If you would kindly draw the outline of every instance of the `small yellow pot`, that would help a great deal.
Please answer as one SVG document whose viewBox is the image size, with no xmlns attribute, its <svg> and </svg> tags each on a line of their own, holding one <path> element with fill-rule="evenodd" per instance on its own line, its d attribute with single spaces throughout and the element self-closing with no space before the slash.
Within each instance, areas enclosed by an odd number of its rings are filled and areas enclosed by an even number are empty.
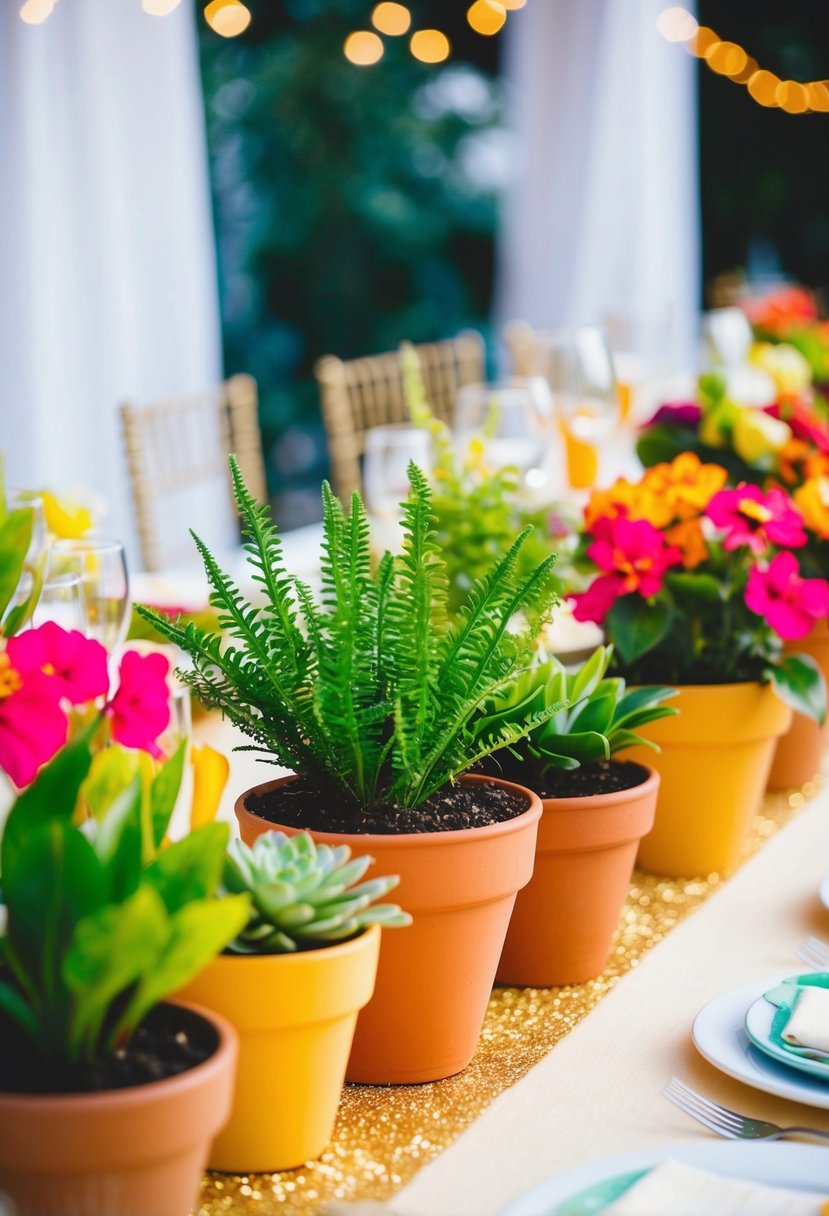
<svg viewBox="0 0 829 1216">
<path fill-rule="evenodd" d="M 239 1058 L 232 1116 L 212 1146 L 209 1168 L 237 1173 L 273 1172 L 295 1167 L 319 1156 L 330 1142 L 359 1010 L 367 1004 L 373 992 L 380 948 L 380 929 L 376 925 L 354 939 L 330 947 L 284 955 L 223 955 L 215 959 L 179 996 L 221 1013 L 238 1030 Z"/>
<path fill-rule="evenodd" d="M 790 730 L 779 739 L 769 780 L 769 790 L 782 790 L 800 786 L 814 778 L 821 768 L 822 755 L 829 735 L 829 714 L 823 727 L 807 716 L 795 712 Z M 787 653 L 804 653 L 810 655 L 817 663 L 829 686 L 829 624 L 825 621 L 819 621 L 807 637 L 786 643 L 784 648 Z"/>
<path fill-rule="evenodd" d="M 654 827 L 639 846 L 638 864 L 649 872 L 673 876 L 694 876 L 733 869 L 740 861 L 744 844 L 766 787 L 777 739 L 789 728 L 793 711 L 777 697 L 770 684 L 739 683 L 719 685 L 681 686 L 671 703 L 680 713 L 649 724 L 640 732 L 660 746 L 658 754 L 639 747 L 625 753 L 625 757 L 654 767 L 661 777 Z"/>
</svg>

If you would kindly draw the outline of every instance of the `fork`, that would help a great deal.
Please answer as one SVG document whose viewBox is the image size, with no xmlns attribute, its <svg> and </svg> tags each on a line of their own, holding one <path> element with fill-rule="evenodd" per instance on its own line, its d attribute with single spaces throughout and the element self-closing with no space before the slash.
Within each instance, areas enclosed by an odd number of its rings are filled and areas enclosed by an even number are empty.
<svg viewBox="0 0 829 1216">
<path fill-rule="evenodd" d="M 723 1138 L 735 1140 L 751 1140 L 756 1139 L 775 1140 L 795 1136 L 807 1136 L 829 1140 L 829 1131 L 803 1127 L 792 1127 L 784 1128 L 770 1122 L 751 1119 L 711 1101 L 674 1076 L 662 1091 L 663 1095 L 671 1101 L 684 1112 Z"/>
<path fill-rule="evenodd" d="M 822 969 L 829 969 L 829 944 L 814 936 L 806 940 L 795 952 L 797 957 L 809 965 Z"/>
</svg>

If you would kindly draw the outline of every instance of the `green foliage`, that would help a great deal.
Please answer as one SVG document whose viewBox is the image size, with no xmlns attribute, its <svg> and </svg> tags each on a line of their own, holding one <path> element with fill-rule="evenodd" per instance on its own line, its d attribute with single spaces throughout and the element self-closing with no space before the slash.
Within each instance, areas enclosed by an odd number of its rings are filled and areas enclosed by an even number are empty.
<svg viewBox="0 0 829 1216">
<path fill-rule="evenodd" d="M 811 718 L 821 725 L 825 722 L 827 710 L 827 693 L 826 684 L 819 667 L 809 654 L 785 654 L 775 663 L 769 665 L 765 675 L 771 682 L 779 697 L 797 712 Z"/>
<path fill-rule="evenodd" d="M 102 786 L 96 786 L 96 816 L 80 828 L 72 822 L 77 799 L 91 762 L 87 738 L 64 748 L 12 807 L 0 847 L 7 926 L 0 947 L 0 1010 L 28 1035 L 39 1055 L 55 1072 L 56 1089 L 77 1066 L 96 1062 L 124 1046 L 155 1004 L 187 983 L 247 922 L 250 901 L 244 895 L 216 898 L 227 840 L 227 827 L 210 824 L 158 853 L 159 827 L 169 819 L 182 767 L 173 762 L 164 788 L 155 787 L 156 819 L 146 813 L 147 801 L 139 774 L 123 789 L 110 785 L 111 800 L 105 807 Z"/>
<path fill-rule="evenodd" d="M 364 856 L 351 860 L 348 846 L 317 845 L 307 833 L 289 837 L 275 830 L 259 835 L 252 848 L 235 838 L 228 849 L 224 873 L 224 888 L 231 893 L 250 893 L 252 908 L 248 924 L 227 948 L 230 953 L 262 954 L 294 952 L 346 940 L 374 924 L 395 927 L 410 925 L 412 919 L 395 905 L 373 903 L 399 883 L 396 876 L 379 877 L 360 883 L 373 858 Z"/>
<path fill-rule="evenodd" d="M 26 601 L 9 610 L 9 606 L 17 590 L 26 565 L 26 558 L 31 543 L 34 520 L 34 511 L 27 507 L 11 511 L 7 509 L 4 472 L 4 459 L 0 453 L 0 620 L 2 624 L 1 632 L 6 638 L 16 633 L 27 618 L 39 594 L 39 586 L 34 579 L 31 593 Z"/>
<path fill-rule="evenodd" d="M 651 686 L 627 690 L 624 678 L 605 676 L 614 651 L 611 646 L 601 646 L 577 671 L 569 672 L 555 656 L 524 672 L 491 705 L 500 716 L 507 707 L 517 720 L 550 708 L 553 714 L 533 729 L 512 751 L 542 771 L 552 768 L 571 769 L 609 758 L 619 750 L 638 745 L 656 746 L 636 733 L 647 723 L 676 713 L 677 709 L 661 704 L 676 693 L 673 689 Z"/>
<path fill-rule="evenodd" d="M 434 537 L 430 490 L 418 467 L 410 465 L 411 490 L 403 512 L 404 545 L 399 555 L 386 554 L 373 570 L 365 506 L 355 494 L 348 519 L 327 484 L 323 485 L 324 535 L 321 558 L 322 593 L 318 603 L 308 587 L 285 571 L 280 540 L 266 510 L 255 503 L 246 490 L 236 460 L 231 458 L 234 488 L 245 531 L 249 560 L 266 602 L 261 608 L 250 605 L 196 536 L 211 588 L 211 603 L 220 616 L 225 638 L 210 636 L 191 622 L 184 626 L 146 608 L 138 609 L 166 638 L 182 647 L 192 659 L 193 670 L 179 672 L 207 706 L 219 709 L 252 739 L 256 749 L 342 800 L 367 808 L 394 806 L 413 808 L 496 748 L 516 742 L 543 719 L 481 723 L 478 710 L 530 662 L 537 634 L 555 600 L 551 584 L 552 555 L 524 575 L 518 566 L 528 532 L 523 532 L 475 585 L 457 615 L 446 622 L 447 579 L 445 558 Z M 533 617 L 534 623 L 515 629 L 518 613 Z"/>
<path fill-rule="evenodd" d="M 516 535 L 529 525 L 533 530 L 519 554 L 518 567 L 520 574 L 528 574 L 553 551 L 548 524 L 549 509 L 530 504 L 522 493 L 520 474 L 515 468 L 490 469 L 486 463 L 485 444 L 497 422 L 497 405 L 493 409 L 480 441 L 472 440 L 463 458 L 457 455 L 452 435 L 447 425 L 435 416 L 427 399 L 417 353 L 410 343 L 401 346 L 406 402 L 411 421 L 431 435 L 435 462 L 430 480 L 433 497 L 432 507 L 436 537 L 444 556 L 448 583 L 448 606 L 451 614 L 456 612 L 477 580 L 484 576 L 493 562 L 508 549 Z"/>
</svg>

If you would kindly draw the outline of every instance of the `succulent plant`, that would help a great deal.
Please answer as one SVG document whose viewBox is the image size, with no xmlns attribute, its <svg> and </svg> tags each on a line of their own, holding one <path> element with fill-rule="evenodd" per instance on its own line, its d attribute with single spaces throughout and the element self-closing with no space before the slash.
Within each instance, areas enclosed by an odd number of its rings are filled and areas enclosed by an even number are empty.
<svg viewBox="0 0 829 1216">
<path fill-rule="evenodd" d="M 569 672 L 557 658 L 551 657 L 521 674 L 498 698 L 489 703 L 484 712 L 494 711 L 502 722 L 505 709 L 512 708 L 516 715 L 535 714 L 557 704 L 561 706 L 554 714 L 532 729 L 527 738 L 509 749 L 512 753 L 535 762 L 543 771 L 550 768 L 571 769 L 608 758 L 621 749 L 643 744 L 657 750 L 655 744 L 637 734 L 638 729 L 654 720 L 675 714 L 677 710 L 661 703 L 676 694 L 674 689 L 656 686 L 645 686 L 627 690 L 624 678 L 607 678 L 606 673 L 613 654 L 613 646 L 600 646 L 579 669 Z"/>
<path fill-rule="evenodd" d="M 397 928 L 411 923 L 411 917 L 394 904 L 373 904 L 374 900 L 386 894 L 400 880 L 395 876 L 386 876 L 359 883 L 373 859 L 365 855 L 351 860 L 349 846 L 317 845 L 306 832 L 289 837 L 275 830 L 260 835 L 251 848 L 237 838 L 230 843 L 225 864 L 224 885 L 228 893 L 250 893 L 253 906 L 248 924 L 227 948 L 230 953 L 259 954 L 294 952 L 344 940 L 375 924 Z"/>
</svg>

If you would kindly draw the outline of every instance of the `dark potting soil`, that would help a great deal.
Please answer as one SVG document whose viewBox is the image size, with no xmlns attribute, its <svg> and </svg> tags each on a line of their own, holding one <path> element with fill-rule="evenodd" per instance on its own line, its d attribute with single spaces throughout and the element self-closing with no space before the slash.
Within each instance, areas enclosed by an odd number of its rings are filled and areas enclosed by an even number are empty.
<svg viewBox="0 0 829 1216">
<path fill-rule="evenodd" d="M 541 798 L 578 798 L 618 792 L 633 788 L 645 782 L 649 774 L 647 769 L 635 762 L 625 761 L 604 760 L 592 763 L 573 770 L 550 769 L 540 780 L 537 790 Z"/>
<path fill-rule="evenodd" d="M 300 778 L 265 793 L 249 795 L 245 803 L 249 811 L 273 824 L 309 830 L 355 834 L 377 834 L 388 835 L 450 831 L 484 826 L 509 820 L 527 810 L 527 798 L 496 784 L 460 784 L 444 787 L 415 809 L 406 809 L 389 803 L 365 809 L 355 804 L 335 804 L 332 797 Z"/>
<path fill-rule="evenodd" d="M 218 1035 L 211 1024 L 191 1011 L 171 1005 L 160 1005 L 151 1012 L 137 1031 L 128 1047 L 92 1064 L 82 1063 L 63 1070 L 41 1058 L 17 1028 L 0 1019 L 0 1093 L 69 1094 L 123 1089 L 169 1078 L 193 1068 L 211 1056 L 218 1049 Z"/>
</svg>

